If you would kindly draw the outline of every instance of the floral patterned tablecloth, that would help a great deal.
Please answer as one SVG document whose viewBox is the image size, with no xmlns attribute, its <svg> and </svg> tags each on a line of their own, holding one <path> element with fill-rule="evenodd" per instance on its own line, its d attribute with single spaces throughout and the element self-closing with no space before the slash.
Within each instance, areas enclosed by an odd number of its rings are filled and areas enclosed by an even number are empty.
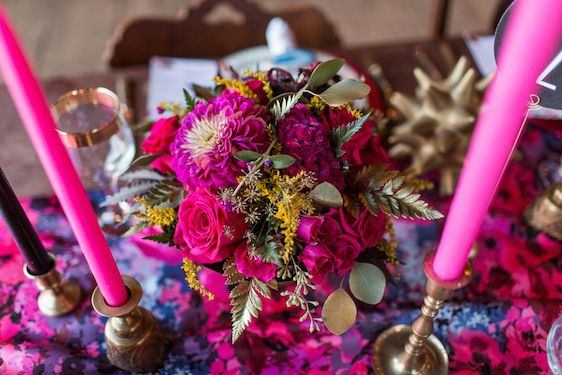
<svg viewBox="0 0 562 375">
<path fill-rule="evenodd" d="M 400 221 L 396 223 L 400 257 L 405 263 L 401 268 L 402 278 L 389 288 L 382 303 L 374 307 L 363 306 L 357 325 L 342 336 L 334 336 L 325 331 L 313 335 L 292 315 L 285 312 L 283 299 L 269 305 L 259 319 L 235 345 L 231 345 L 228 297 L 219 274 L 206 270 L 203 276 L 206 285 L 216 293 L 215 301 L 206 302 L 188 290 L 174 250 L 160 250 L 134 239 L 109 238 L 110 244 L 121 271 L 137 278 L 145 289 L 142 304 L 153 312 L 164 328 L 168 337 L 166 361 L 159 374 L 297 374 L 373 374 L 370 355 L 373 342 L 381 331 L 395 323 L 409 323 L 418 314 L 424 283 L 421 260 L 426 252 L 435 246 L 443 224 Z M 474 262 L 475 276 L 471 285 L 446 304 L 436 319 L 436 334 L 446 345 L 451 357 L 450 372 L 461 374 L 534 374 L 549 373 L 544 345 L 550 325 L 562 313 L 562 245 L 544 235 L 533 232 L 522 222 L 522 212 L 542 188 L 545 166 L 556 161 L 560 154 L 561 140 L 551 133 L 529 128 L 520 144 L 520 156 L 510 166 L 478 239 L 480 251 Z M 25 279 L 22 273 L 22 260 L 6 229 L 0 227 L 0 374 L 62 374 L 126 373 L 111 366 L 104 355 L 103 330 L 105 319 L 94 312 L 87 297 L 73 315 L 60 318 L 48 318 L 41 315 L 35 302 L 37 291 L 32 281 Z M 25 208 L 45 244 L 58 258 L 58 266 L 65 276 L 76 279 L 88 294 L 93 290 L 94 283 L 66 220 L 54 198 L 23 200 Z M 446 212 L 448 201 L 433 202 Z"/>
</svg>

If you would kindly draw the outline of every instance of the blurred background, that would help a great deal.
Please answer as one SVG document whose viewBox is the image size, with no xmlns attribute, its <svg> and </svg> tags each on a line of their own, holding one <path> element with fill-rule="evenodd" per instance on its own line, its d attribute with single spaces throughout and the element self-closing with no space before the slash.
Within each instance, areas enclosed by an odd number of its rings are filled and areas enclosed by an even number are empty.
<svg viewBox="0 0 562 375">
<path fill-rule="evenodd" d="M 38 74 L 43 78 L 104 70 L 102 55 L 106 43 L 120 23 L 126 19 L 141 17 L 174 17 L 182 7 L 201 2 L 193 0 L 3 0 L 6 9 Z M 398 41 L 425 39 L 431 37 L 432 19 L 435 5 L 438 0 L 261 0 L 253 1 L 266 11 L 277 11 L 300 5 L 313 5 L 320 9 L 334 26 L 342 41 L 343 47 L 390 43 Z M 451 0 L 450 4 L 447 35 L 459 35 L 465 32 L 475 33 L 488 30 L 499 0 Z M 213 16 L 217 21 L 228 20 L 237 21 L 235 11 L 225 5 L 217 8 Z"/>
</svg>

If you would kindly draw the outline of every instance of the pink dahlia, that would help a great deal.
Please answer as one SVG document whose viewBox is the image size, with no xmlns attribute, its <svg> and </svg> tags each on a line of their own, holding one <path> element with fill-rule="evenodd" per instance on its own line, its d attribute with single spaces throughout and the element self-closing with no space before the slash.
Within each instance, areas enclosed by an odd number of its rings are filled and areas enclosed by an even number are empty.
<svg viewBox="0 0 562 375">
<path fill-rule="evenodd" d="M 283 149 L 284 153 L 294 157 L 296 160 L 292 166 L 286 169 L 286 172 L 291 175 L 295 175 L 303 169 L 312 172 L 319 182 L 327 181 L 331 183 L 341 191 L 344 189 L 344 176 L 340 169 L 340 164 L 331 147 L 328 135 L 322 124 L 304 104 L 299 103 L 278 123 L 278 137 Z"/>
<path fill-rule="evenodd" d="M 225 91 L 219 97 L 212 99 L 207 103 L 201 102 L 183 120 L 174 142 L 171 146 L 173 158 L 173 166 L 180 181 L 191 190 L 199 186 L 208 187 L 214 190 L 225 187 L 236 185 L 238 177 L 246 167 L 246 163 L 235 158 L 237 152 L 243 150 L 249 150 L 261 153 L 265 152 L 269 143 L 266 127 L 268 116 L 264 107 L 255 104 L 253 100 L 242 96 L 234 92 Z"/>
</svg>

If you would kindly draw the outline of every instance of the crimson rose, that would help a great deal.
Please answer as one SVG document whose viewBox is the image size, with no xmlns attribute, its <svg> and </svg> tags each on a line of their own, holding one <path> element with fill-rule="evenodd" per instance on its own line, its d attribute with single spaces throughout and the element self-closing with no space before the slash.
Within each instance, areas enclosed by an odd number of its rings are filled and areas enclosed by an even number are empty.
<svg viewBox="0 0 562 375">
<path fill-rule="evenodd" d="M 180 205 L 178 215 L 178 223 L 174 237 L 174 241 L 180 248 L 186 257 L 196 263 L 202 264 L 219 262 L 233 254 L 235 249 L 243 239 L 246 228 L 243 215 L 228 211 L 208 188 L 199 187 L 188 195 Z"/>
</svg>

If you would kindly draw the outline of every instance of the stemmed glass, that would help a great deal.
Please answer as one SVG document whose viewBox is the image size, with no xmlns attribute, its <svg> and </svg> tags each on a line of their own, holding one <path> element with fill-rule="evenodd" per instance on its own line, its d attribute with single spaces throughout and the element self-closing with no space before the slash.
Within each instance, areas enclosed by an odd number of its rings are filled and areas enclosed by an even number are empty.
<svg viewBox="0 0 562 375">
<path fill-rule="evenodd" d="M 66 147 L 77 171 L 81 177 L 82 181 L 86 188 L 101 188 L 105 195 L 113 194 L 117 189 L 119 176 L 125 172 L 131 164 L 135 155 L 135 143 L 133 134 L 125 119 L 126 108 L 120 101 L 116 94 L 105 88 L 99 87 L 75 90 L 61 96 L 52 104 L 51 109 L 57 124 L 57 129 L 63 143 Z M 103 212 L 99 217 L 102 228 L 113 232 L 121 217 L 126 206 L 120 209 Z"/>
<path fill-rule="evenodd" d="M 549 366 L 552 371 L 554 375 L 562 375 L 562 316 L 560 316 L 553 324 L 548 334 L 546 346 L 547 350 L 547 355 Z"/>
</svg>

